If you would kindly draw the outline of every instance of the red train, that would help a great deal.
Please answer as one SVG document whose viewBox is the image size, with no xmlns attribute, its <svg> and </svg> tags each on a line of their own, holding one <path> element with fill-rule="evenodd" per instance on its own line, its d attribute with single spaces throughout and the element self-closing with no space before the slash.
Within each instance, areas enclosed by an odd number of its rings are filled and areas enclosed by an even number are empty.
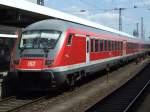
<svg viewBox="0 0 150 112">
<path fill-rule="evenodd" d="M 119 63 L 123 61 L 129 60 L 145 54 L 149 52 L 150 48 L 150 44 L 143 41 L 139 39 L 128 37 L 125 33 L 110 31 L 105 30 L 73 23 L 61 20 L 50 19 L 52 20 L 44 20 L 30 25 L 23 31 L 22 35 L 18 40 L 14 49 L 11 61 L 11 66 L 10 73 L 17 77 L 17 81 L 18 81 L 21 88 L 34 89 L 39 89 L 46 90 L 53 87 L 59 87 L 64 84 L 69 84 L 67 85 L 73 86 L 77 80 L 83 78 L 87 75 L 101 70 Z"/>
</svg>

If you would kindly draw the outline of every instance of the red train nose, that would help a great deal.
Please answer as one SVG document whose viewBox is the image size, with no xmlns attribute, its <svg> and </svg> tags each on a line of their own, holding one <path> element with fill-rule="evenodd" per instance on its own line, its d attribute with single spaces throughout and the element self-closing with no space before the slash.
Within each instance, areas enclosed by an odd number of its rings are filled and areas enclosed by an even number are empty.
<svg viewBox="0 0 150 112">
<path fill-rule="evenodd" d="M 44 65 L 44 59 L 21 59 L 20 64 L 20 69 L 43 69 Z"/>
</svg>

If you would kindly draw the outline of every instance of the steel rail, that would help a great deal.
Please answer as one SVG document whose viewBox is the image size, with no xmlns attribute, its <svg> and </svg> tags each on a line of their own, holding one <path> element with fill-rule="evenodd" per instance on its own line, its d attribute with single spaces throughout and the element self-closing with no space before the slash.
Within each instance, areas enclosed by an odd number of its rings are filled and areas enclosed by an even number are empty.
<svg viewBox="0 0 150 112">
<path fill-rule="evenodd" d="M 148 85 L 150 84 L 150 79 L 143 88 L 133 100 L 126 108 L 123 112 L 127 112 L 134 103 L 139 97 L 143 92 Z"/>
<path fill-rule="evenodd" d="M 0 100 L 0 104 L 1 103 L 5 101 L 9 100 L 13 98 L 15 98 L 15 96 L 10 96 L 10 97 L 3 99 Z"/>
<path fill-rule="evenodd" d="M 109 112 L 115 111 L 116 112 L 126 112 L 130 110 L 132 106 L 143 92 L 150 83 L 150 77 L 149 73 L 150 65 L 148 65 L 140 72 L 134 77 L 131 79 L 125 84 L 121 87 L 116 90 L 112 93 L 110 94 L 100 101 L 93 106 L 86 110 L 86 112 L 104 111 Z"/>
<path fill-rule="evenodd" d="M 1 103 L 0 108 L 0 112 L 10 112 L 14 111 L 19 110 L 19 109 L 31 104 L 32 104 L 41 100 L 45 98 L 47 96 L 43 96 L 35 99 L 24 100 L 24 102 L 22 99 L 18 99 L 14 97 L 7 98 L 3 100 L 0 101 L 0 105 Z"/>
</svg>

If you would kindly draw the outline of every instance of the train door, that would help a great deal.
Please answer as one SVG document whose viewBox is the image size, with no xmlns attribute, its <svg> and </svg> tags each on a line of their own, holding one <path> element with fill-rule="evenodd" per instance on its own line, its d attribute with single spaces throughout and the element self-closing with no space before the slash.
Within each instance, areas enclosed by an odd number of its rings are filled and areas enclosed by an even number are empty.
<svg viewBox="0 0 150 112">
<path fill-rule="evenodd" d="M 86 36 L 86 63 L 87 65 L 90 61 L 90 37 L 88 36 Z"/>
<path fill-rule="evenodd" d="M 127 41 L 125 39 L 123 42 L 123 55 L 126 55 L 126 48 L 127 44 L 126 46 Z"/>
</svg>

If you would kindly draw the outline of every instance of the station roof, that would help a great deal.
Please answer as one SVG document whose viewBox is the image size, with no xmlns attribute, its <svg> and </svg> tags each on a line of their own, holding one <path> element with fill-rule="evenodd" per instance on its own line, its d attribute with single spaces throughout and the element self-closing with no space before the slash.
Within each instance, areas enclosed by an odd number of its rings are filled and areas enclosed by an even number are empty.
<svg viewBox="0 0 150 112">
<path fill-rule="evenodd" d="M 49 8 L 32 3 L 24 0 L 0 0 L 0 24 L 7 25 L 17 26 L 20 27 L 24 27 L 30 24 L 44 19 L 48 19 L 55 18 L 64 20 L 80 24 L 88 26 L 99 29 L 104 30 L 115 33 L 119 35 L 121 35 L 129 37 L 135 38 L 135 37 L 126 33 L 122 32 L 119 31 L 108 27 L 103 26 L 103 25 L 92 22 L 75 16 L 65 13 Z"/>
</svg>

